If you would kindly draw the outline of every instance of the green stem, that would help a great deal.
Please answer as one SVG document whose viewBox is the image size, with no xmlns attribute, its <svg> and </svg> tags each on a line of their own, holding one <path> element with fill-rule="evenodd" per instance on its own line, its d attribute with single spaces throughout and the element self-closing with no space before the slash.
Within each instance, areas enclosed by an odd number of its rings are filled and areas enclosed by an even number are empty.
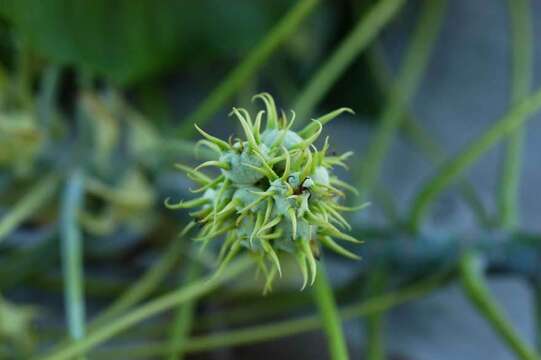
<svg viewBox="0 0 541 360">
<path fill-rule="evenodd" d="M 172 351 L 166 357 L 168 360 L 182 360 L 185 354 L 184 349 L 184 345 L 192 328 L 196 303 L 195 299 L 186 302 L 177 308 L 170 332 L 170 348 L 177 348 L 180 350 Z M 202 269 L 200 264 L 196 261 L 191 261 L 186 271 L 185 282 L 189 283 L 197 278 Z"/>
<path fill-rule="evenodd" d="M 64 293 L 69 332 L 72 339 L 77 340 L 84 338 L 85 328 L 85 313 L 84 286 L 82 236 L 78 223 L 78 216 L 84 200 L 84 176 L 81 169 L 76 169 L 68 177 L 64 193 L 62 197 L 60 228 L 60 235 L 62 247 L 62 266 L 64 281 Z"/>
<path fill-rule="evenodd" d="M 408 47 L 396 81 L 390 90 L 386 106 L 382 115 L 379 127 L 368 149 L 367 154 L 358 168 L 359 184 L 357 188 L 366 196 L 372 188 L 379 175 L 381 166 L 396 131 L 400 125 L 403 114 L 410 99 L 416 91 L 429 58 L 432 49 L 440 29 L 446 6 L 446 0 L 430 0 L 424 2 L 424 6 Z"/>
<path fill-rule="evenodd" d="M 0 243 L 14 230 L 23 222 L 33 215 L 35 211 L 39 209 L 49 199 L 55 194 L 59 184 L 59 178 L 56 174 L 52 174 L 45 177 L 26 193 L 26 195 L 15 205 L 9 211 L 0 221 Z"/>
<path fill-rule="evenodd" d="M 314 299 L 317 305 L 323 328 L 326 334 L 331 359 L 336 360 L 349 359 L 346 341 L 344 337 L 341 321 L 338 312 L 332 289 L 328 279 L 324 262 L 320 260 L 319 269 L 316 281 L 313 288 L 313 293 Z"/>
<path fill-rule="evenodd" d="M 49 65 L 42 75 L 40 94 L 38 101 L 39 107 L 38 109 L 40 122 L 45 133 L 48 134 L 50 127 L 51 127 L 55 110 L 55 103 L 57 94 L 59 78 L 60 78 L 60 66 L 56 65 Z"/>
<path fill-rule="evenodd" d="M 321 318 L 315 314 L 296 319 L 282 321 L 266 325 L 261 325 L 209 335 L 199 336 L 189 339 L 183 349 L 190 353 L 210 351 L 219 348 L 236 346 L 273 340 L 319 329 L 322 324 Z M 449 273 L 435 275 L 407 288 L 376 297 L 360 303 L 342 308 L 339 316 L 345 321 L 375 313 L 386 311 L 399 305 L 426 295 L 449 281 Z M 104 358 L 127 358 L 134 359 L 138 357 L 148 358 L 161 355 L 172 350 L 164 343 L 154 343 L 134 346 L 118 350 L 106 350 L 95 352 Z"/>
<path fill-rule="evenodd" d="M 155 264 L 118 299 L 89 324 L 92 329 L 109 321 L 124 311 L 139 303 L 151 294 L 161 282 L 170 272 L 178 261 L 184 247 L 182 239 L 175 238 L 164 252 L 162 258 Z"/>
<path fill-rule="evenodd" d="M 518 358 L 525 360 L 538 360 L 540 358 L 531 347 L 522 340 L 520 335 L 516 333 L 500 307 L 494 299 L 488 288 L 485 277 L 481 260 L 477 254 L 470 252 L 464 255 L 460 263 L 461 275 L 462 283 L 465 293 L 481 315 L 483 315 L 498 335 L 500 335 L 510 349 L 515 352 Z"/>
<path fill-rule="evenodd" d="M 514 106 L 530 92 L 533 67 L 533 27 L 530 14 L 531 9 L 529 0 L 508 0 L 513 46 L 512 57 L 512 73 L 511 102 Z M 520 175 L 522 167 L 523 131 L 522 127 L 519 127 L 510 134 L 501 174 L 498 200 L 501 225 L 505 228 L 514 228 L 518 222 L 518 204 Z"/>
<path fill-rule="evenodd" d="M 309 116 L 313 109 L 343 73 L 359 55 L 377 36 L 384 26 L 390 22 L 405 2 L 404 0 L 381 0 L 369 11 L 360 17 L 355 27 L 339 45 L 338 47 L 322 66 L 320 66 L 318 70 L 304 89 L 295 102 L 294 108 L 296 112 L 299 125 L 307 121 Z"/>
<path fill-rule="evenodd" d="M 427 132 L 411 114 L 410 112 L 406 111 L 403 117 L 401 130 L 412 143 L 418 147 L 425 157 L 435 164 L 441 164 L 447 156 L 442 147 L 434 137 L 434 135 Z M 459 189 L 463 199 L 467 202 L 477 218 L 478 223 L 486 227 L 491 226 L 491 219 L 476 191 L 472 184 L 467 179 L 461 178 L 459 181 Z M 384 94 L 388 94 L 388 90 L 387 85 L 390 81 L 389 69 L 386 65 L 381 52 L 381 48 L 377 43 L 369 52 L 369 63 L 377 84 L 380 89 Z M 374 194 L 377 198 L 377 183 Z"/>
<path fill-rule="evenodd" d="M 381 360 L 385 359 L 385 335 L 384 331 L 385 315 L 384 311 L 367 315 L 365 329 L 366 327 L 366 358 L 369 360 Z M 366 290 L 369 296 L 377 296 L 385 291 L 385 288 L 387 280 L 387 267 L 382 261 L 370 274 L 366 286 Z"/>
<path fill-rule="evenodd" d="M 541 281 L 537 278 L 534 282 L 534 290 L 535 322 L 535 326 L 536 326 L 535 330 L 536 334 L 535 333 L 537 351 L 541 353 Z"/>
<path fill-rule="evenodd" d="M 301 23 L 310 13 L 320 1 L 318 0 L 300 0 L 271 31 L 264 40 L 262 40 L 258 46 L 248 54 L 244 60 L 238 65 L 206 99 L 195 111 L 188 115 L 176 132 L 180 136 L 186 138 L 194 134 L 194 129 L 193 124 L 196 123 L 200 126 L 209 121 L 212 115 L 216 113 L 235 93 L 242 86 L 250 79 L 269 58 L 297 29 Z"/>
<path fill-rule="evenodd" d="M 517 105 L 512 108 L 490 128 L 457 155 L 442 165 L 436 174 L 426 182 L 414 199 L 411 212 L 410 226 L 413 230 L 417 230 L 422 220 L 426 215 L 428 206 L 435 197 L 449 185 L 453 183 L 463 172 L 467 168 L 479 158 L 484 153 L 505 136 L 530 119 L 530 116 L 541 108 L 541 90 L 539 90 L 532 95 L 526 98 Z"/>
<path fill-rule="evenodd" d="M 220 277 L 213 276 L 213 275 L 203 278 L 192 283 L 177 290 L 162 296 L 118 318 L 114 321 L 100 327 L 91 332 L 83 339 L 77 342 L 73 342 L 56 350 L 51 354 L 41 359 L 44 360 L 57 360 L 70 359 L 108 340 L 117 334 L 141 322 L 146 319 L 190 300 L 198 298 L 210 292 L 228 280 L 235 277 L 249 268 L 253 263 L 251 259 L 247 258 L 242 258 L 231 264 L 225 269 Z"/>
</svg>

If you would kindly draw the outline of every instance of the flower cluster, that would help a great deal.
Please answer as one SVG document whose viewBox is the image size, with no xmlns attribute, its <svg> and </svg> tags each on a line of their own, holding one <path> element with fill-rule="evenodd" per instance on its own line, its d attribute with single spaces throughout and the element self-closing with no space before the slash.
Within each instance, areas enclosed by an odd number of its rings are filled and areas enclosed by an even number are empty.
<svg viewBox="0 0 541 360">
<path fill-rule="evenodd" d="M 165 205 L 171 209 L 195 209 L 190 214 L 194 219 L 190 225 L 201 224 L 200 230 L 195 240 L 205 244 L 215 239 L 224 239 L 220 252 L 218 273 L 241 251 L 247 251 L 254 255 L 260 270 L 266 277 L 265 289 L 269 290 L 274 277 L 282 274 L 281 257 L 286 253 L 293 254 L 298 262 L 304 281 L 302 287 L 315 281 L 320 244 L 351 259 L 359 258 L 337 243 L 336 238 L 355 243 L 361 242 L 343 231 L 351 228 L 341 212 L 359 210 L 362 206 L 354 208 L 341 205 L 337 201 L 345 195 L 343 190 L 356 191 L 351 186 L 337 178 L 332 172 L 334 166 L 345 166 L 343 161 L 353 153 L 349 152 L 339 156 L 328 153 L 330 141 L 326 138 L 321 149 L 317 149 L 313 144 L 322 132 L 323 125 L 344 112 L 353 112 L 346 108 L 341 108 L 317 119 L 298 132 L 292 130 L 295 114 L 289 120 L 285 113 L 278 114 L 273 98 L 265 92 L 254 97 L 263 101 L 266 109 L 260 111 L 253 119 L 247 110 L 234 107 L 231 114 L 237 116 L 246 139 L 231 138 L 226 142 L 205 132 L 195 125 L 204 138 L 199 143 L 217 152 L 217 159 L 205 162 L 193 169 L 182 165 L 176 165 L 201 187 L 192 191 L 201 195 L 194 199 L 173 204 L 167 199 Z M 220 168 L 220 174 L 213 179 L 199 170 L 210 166 Z M 266 121 L 263 129 L 262 123 L 265 115 Z"/>
</svg>

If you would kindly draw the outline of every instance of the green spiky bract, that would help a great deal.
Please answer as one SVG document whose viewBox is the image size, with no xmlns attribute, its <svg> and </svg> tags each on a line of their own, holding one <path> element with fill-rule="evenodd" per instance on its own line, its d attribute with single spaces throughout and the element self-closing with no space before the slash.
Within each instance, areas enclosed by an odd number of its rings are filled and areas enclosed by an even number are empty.
<svg viewBox="0 0 541 360">
<path fill-rule="evenodd" d="M 252 254 L 266 279 L 265 291 L 269 290 L 275 277 L 282 274 L 280 258 L 285 254 L 292 254 L 297 260 L 304 280 L 302 288 L 315 280 L 320 244 L 344 256 L 354 259 L 358 257 L 337 243 L 337 239 L 357 243 L 361 242 L 343 231 L 351 229 L 341 212 L 359 210 L 338 204 L 339 199 L 345 195 L 343 190 L 355 190 L 331 173 L 334 166 L 345 166 L 344 161 L 351 153 L 346 153 L 340 156 L 328 155 L 329 144 L 328 137 L 319 151 L 313 144 L 321 133 L 324 124 L 344 112 L 353 112 L 346 108 L 339 109 L 317 119 L 300 131 L 291 130 L 295 116 L 293 112 L 290 120 L 283 111 L 279 117 L 273 98 L 267 92 L 254 96 L 265 104 L 265 108 L 253 117 L 245 109 L 233 108 L 231 115 L 237 116 L 246 138 L 224 141 L 205 132 L 195 125 L 204 138 L 200 143 L 213 149 L 219 155 L 217 159 L 205 162 L 193 169 L 182 165 L 177 166 L 201 187 L 192 191 L 201 195 L 194 199 L 173 204 L 166 200 L 166 207 L 173 209 L 195 209 L 190 214 L 194 219 L 191 225 L 198 223 L 202 225 L 195 239 L 205 244 L 216 239 L 224 239 L 220 249 L 218 275 L 240 251 L 247 251 Z M 220 168 L 220 175 L 213 179 L 199 170 L 209 166 Z M 262 123 L 264 115 L 266 120 L 264 129 Z"/>
</svg>

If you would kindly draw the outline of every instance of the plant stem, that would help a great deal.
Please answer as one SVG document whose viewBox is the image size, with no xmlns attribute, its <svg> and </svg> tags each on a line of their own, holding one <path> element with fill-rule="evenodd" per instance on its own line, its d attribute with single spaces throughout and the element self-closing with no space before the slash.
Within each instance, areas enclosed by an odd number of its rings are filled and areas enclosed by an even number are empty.
<svg viewBox="0 0 541 360">
<path fill-rule="evenodd" d="M 535 335 L 537 351 L 541 353 L 541 280 L 535 279 L 533 285 L 534 295 L 535 327 L 536 325 L 535 331 Z"/>
<path fill-rule="evenodd" d="M 435 164 L 440 164 L 447 156 L 437 139 L 434 139 L 434 135 L 427 132 L 406 108 L 403 117 L 401 130 L 412 143 L 418 147 L 425 157 Z M 475 215 L 479 224 L 485 227 L 491 226 L 491 219 L 476 191 L 472 184 L 466 179 L 462 178 L 459 180 L 460 192 L 464 200 L 468 203 Z M 385 94 L 389 93 L 387 85 L 390 81 L 390 77 L 389 70 L 384 61 L 379 44 L 374 44 L 371 50 L 368 54 L 369 63 L 376 82 L 381 92 Z M 377 198 L 377 183 L 374 194 Z"/>
<path fill-rule="evenodd" d="M 489 129 L 464 149 L 456 156 L 442 165 L 434 176 L 426 182 L 414 199 L 412 206 L 410 224 L 411 229 L 415 231 L 417 230 L 422 220 L 426 215 L 428 206 L 435 197 L 449 185 L 455 181 L 462 173 L 467 168 L 474 162 L 484 153 L 505 136 L 530 119 L 530 115 L 537 111 L 541 108 L 541 90 L 539 90 L 532 95 L 527 97 L 517 105 L 513 107 Z"/>
<path fill-rule="evenodd" d="M 249 266 L 253 263 L 251 259 L 244 257 L 231 264 L 225 269 L 220 277 L 208 276 L 158 298 L 118 318 L 113 322 L 102 326 L 89 333 L 85 338 L 77 342 L 73 342 L 58 349 L 51 354 L 41 359 L 44 360 L 58 360 L 69 359 L 91 349 L 96 346 L 113 337 L 117 334 L 141 322 L 146 319 L 190 300 L 198 298 L 210 292 L 228 280 L 238 275 L 249 268 Z"/>
<path fill-rule="evenodd" d="M 532 48 L 533 40 L 533 27 L 530 14 L 531 9 L 529 0 L 508 0 L 513 47 L 512 56 L 512 73 L 511 102 L 514 106 L 529 93 L 533 76 L 533 52 Z M 501 173 L 498 203 L 499 207 L 501 226 L 508 229 L 516 226 L 518 222 L 518 204 L 520 175 L 522 168 L 523 131 L 522 127 L 517 127 L 509 136 L 503 165 Z"/>
<path fill-rule="evenodd" d="M 78 215 L 82 207 L 84 199 L 84 176 L 81 169 L 76 169 L 68 176 L 65 189 L 62 198 L 60 228 L 60 235 L 62 247 L 62 268 L 64 280 L 64 294 L 69 333 L 72 339 L 77 340 L 84 338 L 85 328 L 85 309 L 84 292 L 83 253 L 82 237 L 78 222 Z"/>
<path fill-rule="evenodd" d="M 508 346 L 520 359 L 527 360 L 536 360 L 540 358 L 529 345 L 523 342 L 519 334 L 517 334 L 490 292 L 487 285 L 481 260 L 478 255 L 472 252 L 468 252 L 462 258 L 460 264 L 462 284 L 466 295 L 482 316 L 487 320 L 494 330 L 505 342 Z"/>
<path fill-rule="evenodd" d="M 385 359 L 384 328 L 385 316 L 385 312 L 377 312 L 367 316 L 365 327 L 367 336 L 366 339 L 366 358 L 369 360 L 381 360 Z M 366 286 L 366 290 L 370 296 L 378 296 L 384 291 L 387 280 L 387 265 L 382 261 L 369 275 Z"/>
<path fill-rule="evenodd" d="M 319 263 L 319 271 L 313 289 L 313 294 L 319 313 L 323 327 L 327 337 L 327 341 L 331 357 L 330 358 L 334 360 L 343 360 L 349 358 L 348 354 L 347 345 L 343 332 L 341 320 L 338 313 L 332 289 L 328 279 L 324 263 L 321 259 Z"/>
<path fill-rule="evenodd" d="M 38 100 L 38 112 L 41 125 L 46 136 L 48 135 L 52 122 L 55 109 L 55 103 L 57 94 L 59 78 L 60 78 L 60 66 L 56 65 L 49 65 L 42 74 L 40 93 Z"/>
<path fill-rule="evenodd" d="M 133 284 L 126 292 L 104 311 L 94 319 L 90 325 L 91 329 L 101 325 L 117 316 L 124 311 L 139 303 L 152 293 L 165 277 L 167 276 L 178 261 L 184 247 L 182 239 L 175 238 L 165 250 L 160 260 L 149 268 L 142 277 Z"/>
<path fill-rule="evenodd" d="M 170 360 L 182 360 L 185 354 L 184 349 L 184 345 L 190 333 L 192 327 L 196 303 L 195 299 L 186 302 L 178 307 L 172 325 L 170 333 L 170 348 L 179 348 L 175 351 L 171 351 L 166 358 Z M 192 260 L 189 264 L 186 273 L 185 282 L 189 283 L 197 278 L 202 270 L 201 265 L 196 261 Z"/>
<path fill-rule="evenodd" d="M 273 340 L 319 329 L 322 324 L 320 317 L 316 315 L 310 315 L 298 319 L 282 321 L 266 325 L 261 325 L 209 335 L 200 336 L 189 339 L 185 345 L 184 350 L 190 353 L 210 351 L 218 348 L 235 346 Z M 449 272 L 433 276 L 407 288 L 376 297 L 360 303 L 342 308 L 339 316 L 345 321 L 370 314 L 385 311 L 401 304 L 421 297 L 440 287 L 449 281 Z M 147 358 L 160 355 L 171 351 L 165 343 L 154 343 L 135 346 L 118 350 L 106 350 L 95 352 L 104 358 L 128 358 L 133 359 L 137 357 Z"/>
<path fill-rule="evenodd" d="M 300 0 L 270 32 L 265 39 L 260 42 L 258 46 L 249 53 L 246 57 L 212 92 L 195 111 L 188 115 L 176 131 L 179 136 L 186 138 L 194 134 L 194 122 L 201 126 L 209 120 L 235 93 L 242 86 L 250 79 L 269 58 L 297 29 L 301 23 L 310 13 L 320 1 L 318 0 Z"/>
<path fill-rule="evenodd" d="M 295 102 L 294 108 L 299 122 L 298 126 L 307 121 L 310 114 L 318 103 L 344 72 L 359 55 L 377 36 L 384 26 L 390 22 L 398 11 L 404 5 L 405 0 L 380 0 L 372 9 L 360 17 L 355 27 L 339 45 L 333 53 L 310 80 L 308 84 L 304 89 Z"/>
<path fill-rule="evenodd" d="M 34 185 L 18 203 L 12 207 L 8 213 L 0 220 L 0 243 L 14 230 L 23 222 L 33 215 L 35 211 L 39 209 L 44 203 L 54 195 L 60 182 L 59 177 L 55 174 L 50 174 Z"/>
<path fill-rule="evenodd" d="M 408 47 L 396 81 L 390 89 L 386 105 L 382 114 L 379 127 L 368 149 L 367 154 L 358 168 L 357 175 L 359 179 L 357 187 L 365 197 L 372 188 L 379 175 L 381 166 L 396 130 L 400 125 L 404 111 L 410 99 L 415 92 L 421 79 L 440 28 L 445 11 L 447 0 L 429 0 L 424 2 L 424 6 Z"/>
</svg>

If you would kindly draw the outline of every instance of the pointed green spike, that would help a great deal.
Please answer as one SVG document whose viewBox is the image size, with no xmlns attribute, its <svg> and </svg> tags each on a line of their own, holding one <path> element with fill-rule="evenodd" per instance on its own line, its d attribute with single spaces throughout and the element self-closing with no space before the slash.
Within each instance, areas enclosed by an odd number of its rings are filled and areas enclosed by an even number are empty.
<svg viewBox="0 0 541 360">
<path fill-rule="evenodd" d="M 227 162 L 214 160 L 209 160 L 197 166 L 194 170 L 195 171 L 197 171 L 202 168 L 206 167 L 213 166 L 226 170 L 230 170 L 231 167 Z"/>
<path fill-rule="evenodd" d="M 234 107 L 231 114 L 235 114 L 240 122 L 244 132 L 247 140 L 249 144 L 253 149 L 257 148 L 257 143 L 253 134 L 252 126 L 251 125 L 245 117 L 240 113 L 239 109 L 238 109 Z M 247 113 L 246 110 L 242 109 L 243 110 Z"/>
<path fill-rule="evenodd" d="M 296 255 L 296 259 L 302 275 L 303 279 L 303 283 L 300 290 L 303 291 L 308 283 L 308 270 L 306 262 L 306 257 L 304 253 L 302 252 L 297 252 Z"/>
<path fill-rule="evenodd" d="M 351 114 L 355 114 L 353 110 L 349 108 L 340 108 L 320 117 L 314 120 L 320 121 L 321 125 L 324 125 L 334 119 L 340 115 L 345 112 L 347 112 Z M 309 124 L 303 129 L 298 132 L 299 135 L 303 137 L 309 136 L 311 133 L 317 129 L 317 125 L 316 125 L 312 122 L 313 123 Z"/>
<path fill-rule="evenodd" d="M 201 135 L 211 142 L 215 144 L 222 150 L 231 150 L 231 149 L 230 145 L 226 142 L 205 132 L 196 124 L 194 124 L 194 126 Z"/>
<path fill-rule="evenodd" d="M 357 255 L 346 249 L 337 243 L 329 236 L 324 236 L 320 238 L 320 240 L 321 244 L 338 254 L 351 259 L 355 260 L 359 260 L 362 258 L 361 257 Z"/>
<path fill-rule="evenodd" d="M 251 100 L 260 99 L 265 103 L 267 114 L 267 118 L 266 129 L 274 129 L 278 128 L 278 119 L 275 102 L 271 95 L 265 92 L 255 95 Z"/>
<path fill-rule="evenodd" d="M 292 146 L 292 149 L 303 149 L 307 147 L 317 140 L 321 133 L 323 128 L 322 124 L 319 121 L 315 120 L 311 120 L 314 121 L 317 125 L 317 129 L 313 134 L 306 138 L 302 141 Z"/>
<path fill-rule="evenodd" d="M 310 285 L 313 285 L 315 281 L 317 273 L 317 265 L 316 261 L 309 244 L 309 240 L 307 239 L 301 239 L 301 243 L 302 249 L 306 256 L 307 261 L 309 266 L 310 274 L 311 278 Z"/>
<path fill-rule="evenodd" d="M 169 197 L 165 199 L 164 204 L 167 208 L 172 210 L 181 209 L 191 208 L 199 206 L 206 204 L 210 202 L 209 199 L 205 198 L 202 197 L 187 201 L 182 201 L 182 200 L 176 204 L 171 204 L 170 201 L 171 200 Z"/>
</svg>

